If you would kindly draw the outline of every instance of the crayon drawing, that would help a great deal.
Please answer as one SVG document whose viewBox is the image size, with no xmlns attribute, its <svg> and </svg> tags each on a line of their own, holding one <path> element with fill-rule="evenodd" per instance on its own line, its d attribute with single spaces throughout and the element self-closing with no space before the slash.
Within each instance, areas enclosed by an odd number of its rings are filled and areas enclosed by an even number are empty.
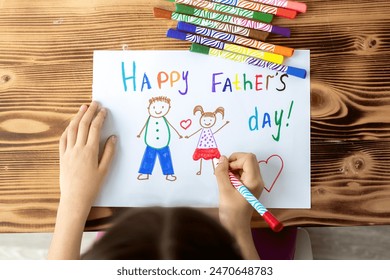
<svg viewBox="0 0 390 280">
<path fill-rule="evenodd" d="M 197 131 L 184 138 L 189 138 L 195 135 L 200 132 L 200 134 L 197 146 L 193 155 L 193 160 L 197 161 L 200 160 L 200 166 L 199 170 L 195 175 L 202 175 L 202 164 L 203 160 L 211 160 L 214 172 L 215 171 L 215 167 L 213 159 L 219 159 L 221 155 L 218 149 L 214 135 L 227 125 L 230 121 L 226 121 L 221 127 L 214 131 L 212 129 L 216 123 L 217 119 L 217 114 L 221 114 L 223 120 L 225 111 L 223 107 L 216 108 L 214 112 L 204 112 L 203 107 L 198 105 L 193 108 L 193 114 L 196 115 L 199 111 L 200 113 L 199 123 L 201 127 Z"/>
<path fill-rule="evenodd" d="M 118 141 L 112 166 L 94 205 L 105 207 L 136 207 L 159 206 L 170 207 L 183 206 L 211 208 L 219 205 L 219 191 L 215 175 L 216 161 L 221 155 L 229 157 L 233 152 L 245 152 L 256 154 L 265 185 L 259 200 L 266 208 L 309 208 L 311 191 L 310 170 L 310 51 L 295 50 L 294 56 L 285 60 L 285 64 L 307 70 L 308 77 L 303 79 L 275 70 L 257 67 L 187 51 L 168 51 L 147 50 L 143 51 L 95 51 L 93 65 L 93 99 L 109 110 L 101 134 L 102 146 L 109 135 L 116 134 Z"/>
<path fill-rule="evenodd" d="M 182 136 L 171 124 L 166 117 L 171 108 L 170 99 L 164 96 L 159 96 L 150 99 L 148 109 L 149 116 L 137 137 L 140 138 L 144 131 L 144 140 L 146 147 L 139 169 L 139 174 L 137 178 L 139 180 L 148 180 L 153 171 L 157 157 L 158 157 L 163 173 L 168 181 L 174 181 L 178 178 L 174 174 L 171 152 L 169 146 L 171 138 L 171 128 L 181 139 Z"/>
</svg>

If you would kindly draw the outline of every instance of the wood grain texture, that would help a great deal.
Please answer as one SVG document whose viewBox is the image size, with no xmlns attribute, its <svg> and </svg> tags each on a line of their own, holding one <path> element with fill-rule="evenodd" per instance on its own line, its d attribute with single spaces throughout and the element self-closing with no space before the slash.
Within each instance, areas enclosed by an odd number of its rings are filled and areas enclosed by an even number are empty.
<svg viewBox="0 0 390 280">
<path fill-rule="evenodd" d="M 172 9 L 172 4 L 162 0 L 147 1 L 139 0 L 88 1 L 78 0 L 49 1 L 45 0 L 0 0 L 0 232 L 52 231 L 54 224 L 59 194 L 58 177 L 58 138 L 79 106 L 90 101 L 92 78 L 92 55 L 94 50 L 186 49 L 190 44 L 165 38 L 166 29 L 175 25 L 173 21 L 153 18 L 152 9 L 158 7 Z M 266 41 L 291 47 L 311 50 L 311 130 L 312 210 L 274 210 L 273 213 L 288 225 L 349 225 L 390 224 L 390 60 L 390 18 L 387 11 L 390 7 L 390 2 L 386 0 L 371 1 L 337 0 L 307 0 L 308 12 L 292 20 L 277 18 L 273 24 L 292 28 L 292 38 L 283 38 L 271 35 Z M 87 227 L 98 228 L 108 224 L 110 216 L 120 208 L 92 211 Z M 265 226 L 257 215 L 253 221 L 254 226 Z"/>
</svg>

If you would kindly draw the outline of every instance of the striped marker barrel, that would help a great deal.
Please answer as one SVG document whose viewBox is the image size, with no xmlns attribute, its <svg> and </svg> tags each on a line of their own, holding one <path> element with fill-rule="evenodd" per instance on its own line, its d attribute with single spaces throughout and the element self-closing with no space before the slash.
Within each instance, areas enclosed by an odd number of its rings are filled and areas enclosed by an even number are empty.
<svg viewBox="0 0 390 280">
<path fill-rule="evenodd" d="M 237 179 L 235 175 L 231 172 L 229 172 L 229 177 L 232 184 L 240 193 L 254 208 L 263 218 L 265 221 L 270 227 L 274 232 L 278 232 L 282 230 L 283 228 L 283 224 L 274 217 L 259 201 L 248 189 L 247 187 L 242 184 L 242 182 Z"/>
</svg>

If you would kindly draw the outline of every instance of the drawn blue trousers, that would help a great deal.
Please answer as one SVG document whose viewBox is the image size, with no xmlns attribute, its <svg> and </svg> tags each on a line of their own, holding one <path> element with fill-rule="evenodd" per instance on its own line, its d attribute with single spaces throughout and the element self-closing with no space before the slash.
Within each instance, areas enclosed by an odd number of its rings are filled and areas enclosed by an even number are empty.
<svg viewBox="0 0 390 280">
<path fill-rule="evenodd" d="M 158 156 L 162 170 L 163 174 L 166 175 L 170 175 L 174 174 L 173 166 L 172 161 L 170 150 L 168 146 L 158 149 L 148 146 L 146 146 L 146 147 L 141 164 L 139 169 L 139 173 L 144 174 L 152 174 L 156 160 L 157 156 Z"/>
</svg>

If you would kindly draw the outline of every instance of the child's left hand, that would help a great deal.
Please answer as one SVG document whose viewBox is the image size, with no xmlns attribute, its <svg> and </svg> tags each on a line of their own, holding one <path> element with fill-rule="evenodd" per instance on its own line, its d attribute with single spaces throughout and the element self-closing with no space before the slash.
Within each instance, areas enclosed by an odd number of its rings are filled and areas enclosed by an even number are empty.
<svg viewBox="0 0 390 280">
<path fill-rule="evenodd" d="M 102 182 L 108 171 L 114 154 L 115 149 L 116 137 L 112 135 L 107 141 L 100 160 L 99 157 L 99 145 L 101 129 L 107 113 L 106 109 L 100 107 L 97 102 L 92 102 L 89 107 L 85 105 L 81 106 L 77 114 L 63 133 L 60 140 L 60 186 L 61 192 L 60 205 L 73 212 L 81 217 L 86 219 L 100 189 Z"/>
</svg>

